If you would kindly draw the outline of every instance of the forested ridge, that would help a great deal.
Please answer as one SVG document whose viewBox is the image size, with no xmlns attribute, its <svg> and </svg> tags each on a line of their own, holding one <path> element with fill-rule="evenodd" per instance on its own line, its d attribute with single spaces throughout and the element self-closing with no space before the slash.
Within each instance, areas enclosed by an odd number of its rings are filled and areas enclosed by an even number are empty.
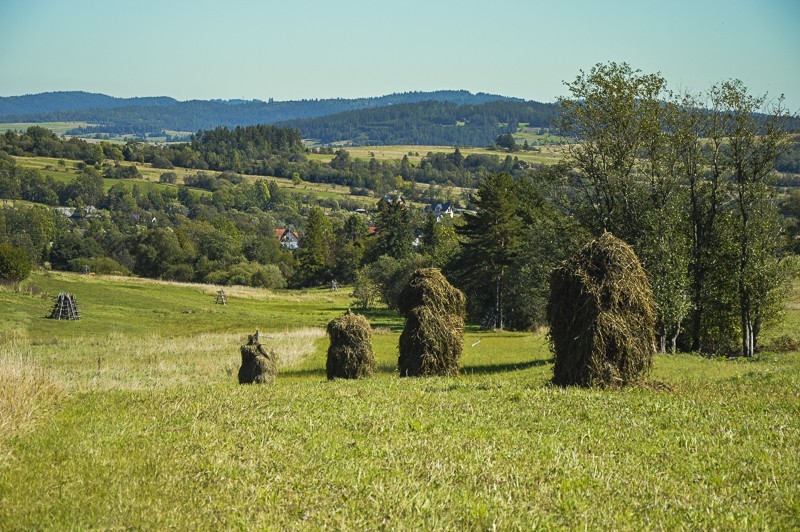
<svg viewBox="0 0 800 532">
<path fill-rule="evenodd" d="M 432 101 L 340 113 L 335 115 L 310 119 L 284 122 L 280 125 L 299 129 L 304 138 L 314 139 L 323 144 L 346 141 L 356 145 L 439 145 L 486 146 L 493 142 L 501 133 L 515 133 L 520 123 L 525 123 L 532 127 L 549 127 L 558 115 L 558 109 L 555 105 L 529 101 L 503 101 L 458 105 L 452 102 Z"/>
<path fill-rule="evenodd" d="M 171 99 L 119 99 L 85 93 L 49 93 L 40 95 L 0 98 L 0 122 L 49 122 L 82 121 L 92 123 L 93 127 L 74 130 L 74 134 L 88 133 L 143 134 L 167 130 L 193 132 L 202 129 L 212 129 L 220 126 L 231 127 L 273 123 L 290 120 L 316 117 L 348 111 L 426 101 L 444 101 L 456 104 L 477 104 L 499 100 L 515 100 L 507 97 L 482 93 L 473 94 L 467 91 L 441 91 L 429 92 L 406 92 L 377 97 L 348 99 L 340 98 L 288 101 L 232 100 L 194 100 L 181 102 Z"/>
</svg>

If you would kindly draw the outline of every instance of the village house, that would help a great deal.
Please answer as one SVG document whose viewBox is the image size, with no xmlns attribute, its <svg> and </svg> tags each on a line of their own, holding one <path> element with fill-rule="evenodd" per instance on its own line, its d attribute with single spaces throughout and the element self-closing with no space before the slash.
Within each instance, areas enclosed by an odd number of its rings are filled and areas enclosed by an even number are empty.
<svg viewBox="0 0 800 532">
<path fill-rule="evenodd" d="M 275 237 L 280 243 L 283 247 L 289 249 L 293 250 L 298 248 L 299 244 L 299 237 L 297 233 L 287 228 L 277 228 L 273 231 L 275 232 Z"/>
</svg>

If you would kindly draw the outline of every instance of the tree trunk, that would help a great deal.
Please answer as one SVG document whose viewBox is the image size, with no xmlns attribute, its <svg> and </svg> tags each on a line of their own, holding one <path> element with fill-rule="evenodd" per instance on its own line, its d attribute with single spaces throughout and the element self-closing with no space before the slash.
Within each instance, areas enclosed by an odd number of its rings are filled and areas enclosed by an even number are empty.
<svg viewBox="0 0 800 532">
<path fill-rule="evenodd" d="M 674 335 L 672 336 L 670 340 L 671 348 L 671 353 L 674 355 L 676 352 L 676 347 L 677 339 L 681 331 L 681 321 L 678 321 L 677 325 L 676 326 Z"/>
</svg>

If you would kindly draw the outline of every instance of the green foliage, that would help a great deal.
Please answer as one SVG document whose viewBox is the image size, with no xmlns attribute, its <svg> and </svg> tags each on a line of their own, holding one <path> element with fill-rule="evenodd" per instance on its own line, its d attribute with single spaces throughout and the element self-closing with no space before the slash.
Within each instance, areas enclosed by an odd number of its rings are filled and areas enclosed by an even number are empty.
<svg viewBox="0 0 800 532">
<path fill-rule="evenodd" d="M 518 186 L 509 174 L 489 174 L 483 178 L 473 201 L 477 208 L 477 213 L 465 215 L 465 224 L 457 229 L 463 243 L 460 258 L 455 261 L 459 268 L 456 276 L 471 302 L 473 315 L 489 314 L 492 329 L 504 329 L 505 296 L 508 290 L 508 274 L 519 250 L 523 224 L 520 214 L 520 199 Z"/>
<path fill-rule="evenodd" d="M 6 243 L 0 244 L 0 281 L 13 283 L 17 283 L 26 279 L 31 274 L 31 261 L 25 250 L 18 248 Z"/>
<path fill-rule="evenodd" d="M 414 271 L 430 266 L 430 259 L 415 253 L 413 253 L 404 258 L 398 259 L 385 254 L 363 268 L 356 281 L 354 295 L 361 308 L 369 308 L 378 298 L 391 309 L 397 309 L 400 292 L 407 283 Z"/>
<path fill-rule="evenodd" d="M 332 224 L 320 207 L 313 207 L 309 212 L 304 231 L 301 238 L 297 254 L 298 266 L 297 273 L 301 285 L 306 286 L 318 285 L 326 281 L 329 274 L 328 268 L 331 264 L 331 252 Z"/>
<path fill-rule="evenodd" d="M 375 251 L 377 256 L 387 255 L 400 260 L 411 253 L 413 236 L 410 211 L 400 193 L 386 196 L 380 199 L 377 206 L 376 229 L 378 241 Z"/>
<path fill-rule="evenodd" d="M 778 274 L 781 256 L 780 225 L 768 180 L 790 139 L 785 129 L 789 116 L 779 101 L 775 106 L 766 106 L 766 97 L 753 97 L 739 80 L 716 84 L 703 98 L 687 95 L 676 97 L 667 89 L 666 80 L 658 74 L 642 74 L 626 64 L 597 64 L 589 74 L 582 72 L 568 86 L 572 97 L 561 99 L 561 129 L 569 138 L 568 205 L 581 222 L 597 234 L 607 229 L 635 247 L 651 277 L 657 304 L 661 350 L 669 339 L 674 349 L 687 316 L 691 349 L 725 353 L 732 352 L 733 339 L 739 334 L 742 355 L 753 356 L 762 324 L 760 309 L 771 315 L 787 278 Z M 731 312 L 739 314 L 738 325 L 731 317 Z M 710 109 L 703 109 L 704 102 L 710 103 Z"/>
</svg>

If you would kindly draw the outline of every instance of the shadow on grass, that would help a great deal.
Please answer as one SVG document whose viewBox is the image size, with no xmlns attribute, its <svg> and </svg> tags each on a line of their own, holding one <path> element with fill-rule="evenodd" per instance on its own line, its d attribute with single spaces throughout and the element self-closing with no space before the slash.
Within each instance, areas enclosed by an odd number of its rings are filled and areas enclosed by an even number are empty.
<svg viewBox="0 0 800 532">
<path fill-rule="evenodd" d="M 525 370 L 534 367 L 538 367 L 548 365 L 553 363 L 553 359 L 539 359 L 531 361 L 518 363 L 498 364 L 489 365 L 467 366 L 463 367 L 461 371 L 463 375 L 474 375 L 500 373 Z"/>
<path fill-rule="evenodd" d="M 380 328 L 387 328 L 395 332 L 402 331 L 404 324 L 404 320 L 397 312 L 386 309 L 355 309 L 354 312 L 363 315 L 369 322 L 373 329 Z"/>
<path fill-rule="evenodd" d="M 279 372 L 278 379 L 282 376 L 291 377 L 318 377 L 322 379 L 327 379 L 326 368 L 311 368 L 309 369 L 291 369 Z M 397 373 L 397 369 L 396 365 L 386 364 L 378 364 L 376 370 L 376 374 L 390 374 Z"/>
</svg>

